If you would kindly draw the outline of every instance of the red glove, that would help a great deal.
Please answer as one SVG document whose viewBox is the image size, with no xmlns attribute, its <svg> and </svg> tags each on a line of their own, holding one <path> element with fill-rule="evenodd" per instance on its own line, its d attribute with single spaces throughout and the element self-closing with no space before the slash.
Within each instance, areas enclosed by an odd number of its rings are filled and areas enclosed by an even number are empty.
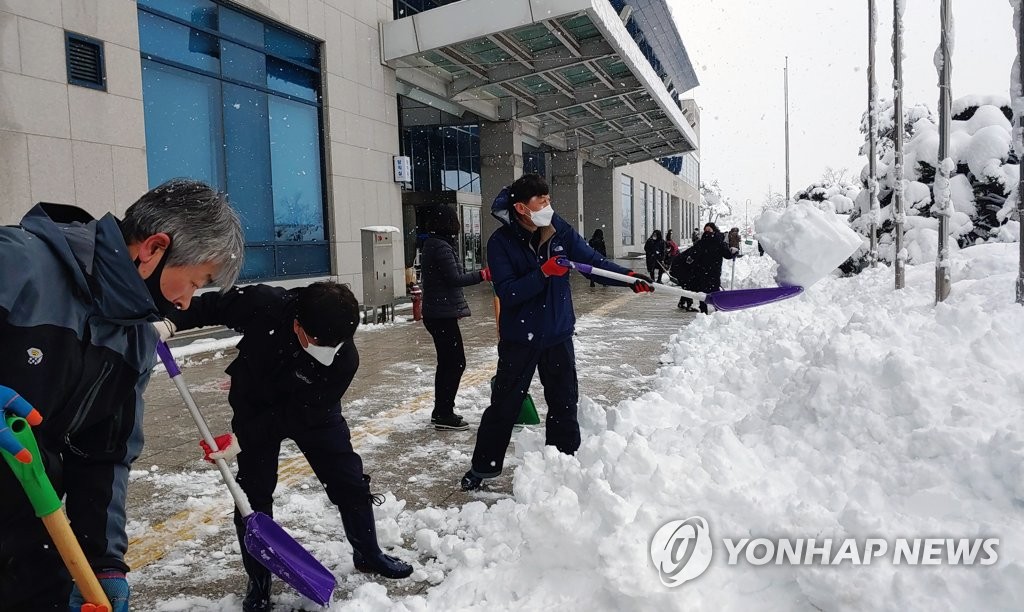
<svg viewBox="0 0 1024 612">
<path fill-rule="evenodd" d="M 215 452 L 205 440 L 200 440 L 199 443 L 204 452 L 204 460 L 210 463 L 215 463 L 215 459 L 220 459 L 229 460 L 235 457 L 241 450 L 236 438 L 233 434 L 227 433 L 215 437 L 214 440 L 218 449 Z"/>
<path fill-rule="evenodd" d="M 489 267 L 488 267 L 481 270 L 481 280 L 484 282 L 488 282 L 492 281 L 491 271 L 490 273 Z"/>
<path fill-rule="evenodd" d="M 569 268 L 558 263 L 559 257 L 553 256 L 548 259 L 541 267 L 542 272 L 547 276 L 563 276 L 568 273 Z"/>
<path fill-rule="evenodd" d="M 655 288 L 652 286 L 653 280 L 647 276 L 630 271 L 627 275 L 637 279 L 631 286 L 632 291 L 635 293 L 641 293 L 654 292 Z"/>
</svg>

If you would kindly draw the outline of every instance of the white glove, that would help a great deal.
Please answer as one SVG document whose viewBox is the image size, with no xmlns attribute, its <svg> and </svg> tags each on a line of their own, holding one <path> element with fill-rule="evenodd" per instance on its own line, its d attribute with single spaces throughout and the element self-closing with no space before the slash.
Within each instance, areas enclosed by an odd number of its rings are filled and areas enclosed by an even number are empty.
<svg viewBox="0 0 1024 612">
<path fill-rule="evenodd" d="M 739 253 L 739 249 L 736 247 L 730 247 L 730 251 L 732 254 L 736 254 Z"/>
<path fill-rule="evenodd" d="M 177 329 L 176 325 L 170 320 L 165 318 L 152 324 L 154 328 L 160 336 L 160 340 L 165 342 L 172 337 L 173 337 Z"/>
</svg>

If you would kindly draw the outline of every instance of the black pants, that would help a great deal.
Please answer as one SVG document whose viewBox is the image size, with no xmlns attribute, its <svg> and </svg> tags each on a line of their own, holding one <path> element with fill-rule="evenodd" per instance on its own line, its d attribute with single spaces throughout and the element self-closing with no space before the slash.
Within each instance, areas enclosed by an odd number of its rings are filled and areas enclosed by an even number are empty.
<svg viewBox="0 0 1024 612">
<path fill-rule="evenodd" d="M 647 263 L 648 276 L 653 280 L 660 283 L 662 280 L 662 276 L 664 272 L 663 268 L 656 262 L 650 259 Z"/>
<path fill-rule="evenodd" d="M 69 574 L 41 520 L 36 517 L 24 491 L 7 464 L 3 463 L 0 467 L 0 610 L 6 612 L 67 611 L 72 582 Z M 51 471 L 50 478 L 57 492 L 61 494 L 60 476 Z"/>
<path fill-rule="evenodd" d="M 302 452 L 315 474 L 326 490 L 329 499 L 343 511 L 348 508 L 368 506 L 370 497 L 369 478 L 364 478 L 362 459 L 352 448 L 350 431 L 341 413 L 340 406 L 336 406 L 320 418 L 301 418 L 297 415 L 280 415 L 265 413 L 252 417 L 247 416 L 248 411 L 238 409 L 232 401 L 235 411 L 232 427 L 242 450 L 237 457 L 238 469 L 236 480 L 246 494 L 253 509 L 273 517 L 273 493 L 277 483 L 279 458 L 281 442 L 285 439 L 292 439 Z M 249 555 L 242 540 L 244 529 L 237 511 L 235 517 L 245 570 L 252 577 L 269 576 L 269 571 Z"/>
<path fill-rule="evenodd" d="M 578 384 L 573 343 L 570 339 L 557 345 L 544 349 L 503 341 L 499 341 L 497 371 L 491 395 L 491 404 L 484 412 L 478 432 L 472 463 L 472 473 L 483 478 L 497 477 L 502 471 L 504 459 L 514 426 L 535 371 L 539 370 L 548 409 L 546 420 L 546 444 L 556 446 L 562 453 L 573 454 L 579 448 L 581 440 L 577 416 Z"/>
<path fill-rule="evenodd" d="M 424 325 L 433 338 L 437 356 L 437 366 L 435 374 L 435 399 L 432 417 L 448 416 L 454 412 L 455 399 L 466 365 L 466 361 L 463 341 L 457 318 L 423 318 Z"/>
</svg>

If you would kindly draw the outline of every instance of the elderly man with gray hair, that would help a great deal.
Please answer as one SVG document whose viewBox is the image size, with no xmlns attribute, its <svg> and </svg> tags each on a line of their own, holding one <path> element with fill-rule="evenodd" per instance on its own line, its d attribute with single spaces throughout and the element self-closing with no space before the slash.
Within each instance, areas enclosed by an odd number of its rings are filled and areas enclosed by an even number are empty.
<svg viewBox="0 0 1024 612">
<path fill-rule="evenodd" d="M 187 308 L 196 290 L 210 284 L 230 288 L 241 270 L 243 247 L 242 228 L 225 195 L 198 181 L 177 178 L 152 189 L 129 208 L 120 222 L 110 213 L 97 220 L 78 207 L 38 203 L 17 226 L 0 227 L 0 407 L 25 416 L 32 425 L 48 476 L 63 499 L 74 531 L 115 612 L 127 611 L 129 594 L 124 557 L 127 548 L 125 504 L 130 466 L 142 450 L 142 398 L 154 361 L 160 326 L 167 312 Z M 79 610 L 84 603 L 28 499 L 6 465 L 0 472 L 0 604 L 4 610 Z M 10 437 L 0 436 L 0 445 L 21 462 L 32 461 L 31 454 Z"/>
</svg>

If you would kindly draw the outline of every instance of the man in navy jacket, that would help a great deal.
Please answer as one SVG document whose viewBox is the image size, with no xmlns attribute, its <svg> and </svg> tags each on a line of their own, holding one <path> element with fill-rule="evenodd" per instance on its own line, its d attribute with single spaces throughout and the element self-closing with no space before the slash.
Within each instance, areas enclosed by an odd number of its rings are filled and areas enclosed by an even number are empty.
<svg viewBox="0 0 1024 612">
<path fill-rule="evenodd" d="M 631 286 L 635 293 L 653 291 L 649 278 L 612 263 L 592 249 L 576 230 L 552 211 L 547 183 L 537 174 L 526 174 L 502 191 L 492 204 L 492 213 L 503 225 L 492 234 L 488 242 L 487 258 L 496 293 L 500 301 L 498 364 L 489 407 L 484 412 L 478 432 L 471 468 L 460 481 L 463 490 L 478 489 L 483 480 L 500 475 L 515 422 L 535 371 L 539 370 L 548 409 L 546 420 L 546 444 L 556 446 L 562 453 L 573 454 L 581 444 L 577 418 L 578 386 L 572 338 L 575 318 L 567 267 L 560 265 L 557 259 L 562 258 L 637 277 Z M 594 277 L 597 282 L 622 286 L 620 282 Z"/>
</svg>

